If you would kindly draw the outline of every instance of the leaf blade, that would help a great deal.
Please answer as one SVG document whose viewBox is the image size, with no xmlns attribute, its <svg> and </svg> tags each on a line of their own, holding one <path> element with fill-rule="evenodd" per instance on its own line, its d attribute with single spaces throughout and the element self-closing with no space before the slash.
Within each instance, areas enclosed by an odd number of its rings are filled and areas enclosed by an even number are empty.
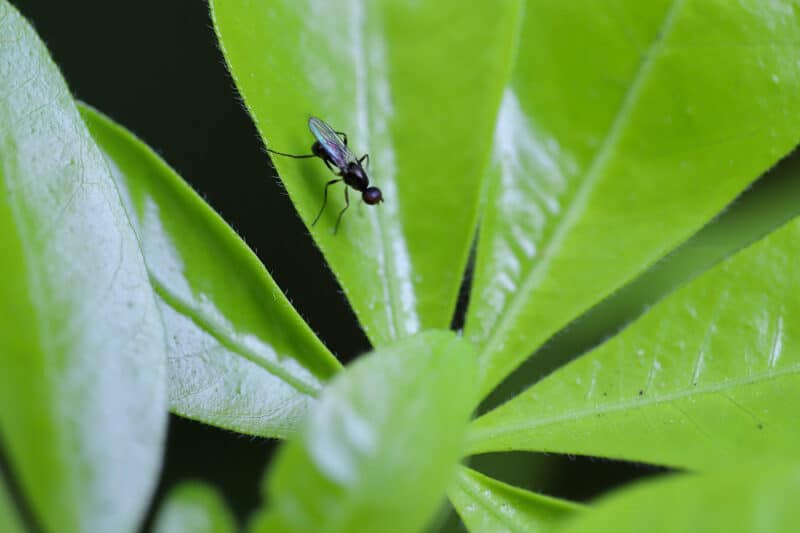
<svg viewBox="0 0 800 533">
<path fill-rule="evenodd" d="M 232 533 L 236 531 L 236 523 L 224 500 L 217 490 L 210 486 L 199 482 L 184 482 L 171 490 L 160 508 L 153 527 L 154 533 Z"/>
<path fill-rule="evenodd" d="M 796 463 L 762 464 L 758 463 L 741 466 L 733 470 L 701 475 L 676 475 L 652 482 L 641 483 L 619 491 L 600 501 L 593 512 L 582 515 L 565 527 L 564 532 L 630 532 L 646 530 L 657 532 L 684 531 L 791 531 L 796 527 L 799 512 L 788 495 L 798 491 L 799 472 Z M 709 512 L 710 508 L 720 512 Z"/>
<path fill-rule="evenodd" d="M 800 34 L 795 22 L 782 23 L 774 40 L 763 41 L 763 31 L 785 6 L 737 5 L 721 2 L 662 1 L 649 3 L 616 2 L 592 11 L 577 7 L 532 3 L 524 25 L 518 70 L 503 103 L 495 142 L 498 153 L 477 260 L 474 297 L 465 328 L 472 340 L 483 344 L 487 392 L 558 329 L 649 266 L 716 214 L 756 177 L 796 144 L 799 132 L 783 115 L 784 106 L 796 107 L 796 67 L 778 41 Z M 705 30 L 710 19 L 725 21 L 710 33 Z M 602 57 L 587 56 L 585 50 L 602 50 Z M 775 83 L 772 72 L 778 72 L 782 83 Z"/>
<path fill-rule="evenodd" d="M 35 32 L 13 7 L 4 0 L 0 1 L 0 203 L 0 238 L 4 244 L 3 273 L 15 282 L 0 287 L 0 369 L 0 432 L 10 465 L 22 493 L 43 529 L 66 531 L 132 531 L 137 527 L 157 478 L 166 424 L 166 362 L 163 331 L 138 245 L 100 153 L 85 128 L 62 77 Z"/>
<path fill-rule="evenodd" d="M 382 188 L 385 202 L 359 217 L 354 213 L 346 215 L 337 236 L 329 232 L 344 205 L 335 194 L 329 197 L 327 210 L 312 232 L 374 346 L 429 328 L 444 328 L 450 323 L 475 227 L 483 172 L 489 151 L 484 139 L 490 132 L 513 50 L 513 35 L 521 2 L 508 0 L 483 8 L 466 10 L 456 2 L 417 5 L 353 0 L 334 5 L 315 2 L 277 2 L 267 5 L 237 1 L 212 1 L 212 14 L 230 70 L 268 147 L 291 153 L 309 153 L 311 138 L 304 127 L 309 115 L 318 116 L 349 135 L 350 146 L 359 154 L 371 151 L 374 184 Z M 274 162 L 302 218 L 308 225 L 320 209 L 323 184 L 331 177 L 320 162 L 291 160 L 276 157 Z"/>
<path fill-rule="evenodd" d="M 465 467 L 459 467 L 456 482 L 448 491 L 449 498 L 468 530 L 478 532 L 517 532 L 521 533 L 549 531 L 566 518 L 582 510 L 582 506 L 563 500 L 547 497 L 506 484 Z"/>
<path fill-rule="evenodd" d="M 12 499 L 8 489 L 7 482 L 1 473 L 0 476 L 0 531 L 11 533 L 24 533 L 25 529 L 23 528 L 22 521 Z"/>
<path fill-rule="evenodd" d="M 327 388 L 296 440 L 287 444 L 274 464 L 267 481 L 269 508 L 258 519 L 252 531 L 310 531 L 333 532 L 382 530 L 387 532 L 416 531 L 432 517 L 454 471 L 463 448 L 463 427 L 468 419 L 475 391 L 475 366 L 472 347 L 451 332 L 429 331 L 394 344 L 359 360 Z"/>
<path fill-rule="evenodd" d="M 760 456 L 791 457 L 800 438 L 793 421 L 792 405 L 800 378 L 800 335 L 793 324 L 800 308 L 783 295 L 793 293 L 799 282 L 787 267 L 800 253 L 797 243 L 800 226 L 796 220 L 709 271 L 664 300 L 618 336 L 531 387 L 517 397 L 474 421 L 471 428 L 472 452 L 514 449 L 532 449 L 612 457 L 696 469 L 707 469 L 746 457 Z"/>
<path fill-rule="evenodd" d="M 285 437 L 292 432 L 327 379 L 341 367 L 338 362 L 318 340 L 252 252 L 207 204 L 144 144 L 120 126 L 85 106 L 82 115 L 107 157 L 116 182 L 141 243 L 151 282 L 158 296 L 168 334 L 170 406 L 176 413 L 221 427 L 268 437 Z"/>
</svg>

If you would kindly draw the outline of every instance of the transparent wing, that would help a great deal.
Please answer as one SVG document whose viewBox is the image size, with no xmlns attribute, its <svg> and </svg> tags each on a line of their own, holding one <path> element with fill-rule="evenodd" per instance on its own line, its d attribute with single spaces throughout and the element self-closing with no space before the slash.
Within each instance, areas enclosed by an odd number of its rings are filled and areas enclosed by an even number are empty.
<svg viewBox="0 0 800 533">
<path fill-rule="evenodd" d="M 315 138 L 323 147 L 328 154 L 332 162 L 341 169 L 345 168 L 348 163 L 356 160 L 355 156 L 344 143 L 342 139 L 330 125 L 320 119 L 312 116 L 309 120 L 309 128 Z"/>
</svg>

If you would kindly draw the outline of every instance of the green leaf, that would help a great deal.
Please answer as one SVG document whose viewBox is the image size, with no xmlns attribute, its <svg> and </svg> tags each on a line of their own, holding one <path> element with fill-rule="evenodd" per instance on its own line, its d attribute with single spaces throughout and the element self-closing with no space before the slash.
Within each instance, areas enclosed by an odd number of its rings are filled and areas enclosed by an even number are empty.
<svg viewBox="0 0 800 533">
<path fill-rule="evenodd" d="M 800 275 L 793 266 L 800 255 L 800 221 L 796 221 L 722 263 L 661 302 L 620 335 L 548 377 L 514 399 L 474 421 L 470 431 L 471 452 L 525 449 L 602 456 L 700 469 L 745 458 L 767 456 L 795 457 L 800 441 L 796 407 L 800 401 L 800 301 L 793 297 L 800 287 Z"/>
<path fill-rule="evenodd" d="M 23 527 L 18 513 L 14 503 L 11 498 L 4 476 L 0 472 L 0 531 L 7 533 L 24 533 L 25 529 Z"/>
<path fill-rule="evenodd" d="M 426 329 L 449 327 L 475 227 L 482 177 L 489 158 L 489 139 L 510 64 L 520 7 L 519 0 L 504 0 L 465 8 L 462 1 L 410 2 L 348 0 L 344 2 L 213 0 L 211 6 L 221 45 L 238 87 L 268 147 L 295 154 L 309 153 L 313 139 L 306 126 L 309 115 L 318 116 L 349 135 L 349 144 L 357 155 L 371 153 L 371 180 L 383 190 L 385 202 L 378 206 L 352 206 L 337 234 L 331 233 L 343 203 L 343 184 L 331 188 L 326 211 L 312 232 L 374 346 Z M 308 226 L 321 208 L 324 184 L 334 177 L 319 160 L 294 160 L 275 156 L 274 161 L 299 214 Z M 351 190 L 354 204 L 359 195 Z"/>
<path fill-rule="evenodd" d="M 465 331 L 470 339 L 481 344 L 485 394 L 560 328 L 658 260 L 712 217 L 800 140 L 800 78 L 794 44 L 800 37 L 800 22 L 790 15 L 792 2 L 659 0 L 653 1 L 554 2 L 538 0 L 527 3 L 516 67 L 503 100 L 495 136 L 495 158 L 478 248 L 474 288 Z"/>
<path fill-rule="evenodd" d="M 393 344 L 360 359 L 326 388 L 298 437 L 283 448 L 270 473 L 267 498 L 271 506 L 255 523 L 253 531 L 314 532 L 326 533 L 361 531 L 402 532 L 419 530 L 434 514 L 454 473 L 457 462 L 462 455 L 464 430 L 475 398 L 477 376 L 472 346 L 451 332 L 428 331 Z"/>
<path fill-rule="evenodd" d="M 618 492 L 600 501 L 593 511 L 582 514 L 562 530 L 566 533 L 641 532 L 655 533 L 727 531 L 736 532 L 795 532 L 800 518 L 800 513 L 794 497 L 800 490 L 800 467 L 795 463 L 763 464 L 741 464 L 732 470 L 706 475 L 676 475 L 654 481 L 642 483 Z"/>
<path fill-rule="evenodd" d="M 117 124 L 86 107 L 82 114 L 105 155 L 139 237 L 152 284 L 157 292 L 167 333 L 169 357 L 169 393 L 171 407 L 176 413 L 217 426 L 263 436 L 284 437 L 292 432 L 327 379 L 341 367 L 300 317 L 250 249 L 196 193 L 144 144 Z"/>
<path fill-rule="evenodd" d="M 0 285 L 0 431 L 11 468 L 40 525 L 47 531 L 122 532 L 136 530 L 158 475 L 167 413 L 164 333 L 138 244 L 101 154 L 86 129 L 64 82 L 36 33 L 6 1 L 0 0 L 0 248 L 3 252 L 0 273 L 6 282 Z"/>
<path fill-rule="evenodd" d="M 448 492 L 450 500 L 469 531 L 484 533 L 505 532 L 533 533 L 552 530 L 555 525 L 582 508 L 574 503 L 533 493 L 498 481 L 465 467 L 459 467 L 456 480 Z"/>
<path fill-rule="evenodd" d="M 211 486 L 197 482 L 186 482 L 172 489 L 166 498 L 160 509 L 153 528 L 154 533 L 232 533 L 236 531 L 236 524 L 221 495 Z"/>
<path fill-rule="evenodd" d="M 484 412 L 495 407 L 550 373 L 600 344 L 647 311 L 653 304 L 726 258 L 751 245 L 800 214 L 800 151 L 795 150 L 741 195 L 728 207 L 699 231 L 651 268 L 582 315 L 549 341 L 483 400 L 481 407 Z M 486 459 L 495 460 L 487 454 Z"/>
</svg>

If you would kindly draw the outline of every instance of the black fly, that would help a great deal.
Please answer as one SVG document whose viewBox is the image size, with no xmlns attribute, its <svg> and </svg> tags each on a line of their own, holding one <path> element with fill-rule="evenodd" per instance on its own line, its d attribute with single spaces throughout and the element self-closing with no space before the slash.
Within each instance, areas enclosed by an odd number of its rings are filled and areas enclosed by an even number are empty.
<svg viewBox="0 0 800 533">
<path fill-rule="evenodd" d="M 309 128 L 316 140 L 311 148 L 312 153 L 307 155 L 296 155 L 280 152 L 267 148 L 267 151 L 273 154 L 300 159 L 304 158 L 319 157 L 340 178 L 329 181 L 326 185 L 324 190 L 322 207 L 312 223 L 312 227 L 316 224 L 323 212 L 327 201 L 327 194 L 329 186 L 342 181 L 348 186 L 353 188 L 361 193 L 363 201 L 371 206 L 384 201 L 380 189 L 369 185 L 368 175 L 364 168 L 364 162 L 368 167 L 369 157 L 367 153 L 358 159 L 349 148 L 347 142 L 347 137 L 345 133 L 335 131 L 330 125 L 315 117 L 311 117 L 308 122 Z M 339 214 L 334 231 L 336 234 L 344 212 L 349 208 L 349 189 L 345 186 L 345 206 Z"/>
</svg>

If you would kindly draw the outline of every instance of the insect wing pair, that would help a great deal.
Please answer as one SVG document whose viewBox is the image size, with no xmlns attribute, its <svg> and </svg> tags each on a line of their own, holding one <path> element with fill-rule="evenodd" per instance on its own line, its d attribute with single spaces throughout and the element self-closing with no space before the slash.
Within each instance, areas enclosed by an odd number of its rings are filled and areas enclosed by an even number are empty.
<svg viewBox="0 0 800 533">
<path fill-rule="evenodd" d="M 347 138 L 345 134 L 341 132 L 336 132 L 330 125 L 315 117 L 311 117 L 308 122 L 309 129 L 316 140 L 320 144 L 334 166 L 340 169 L 346 168 L 351 163 L 358 161 L 347 145 Z"/>
</svg>

